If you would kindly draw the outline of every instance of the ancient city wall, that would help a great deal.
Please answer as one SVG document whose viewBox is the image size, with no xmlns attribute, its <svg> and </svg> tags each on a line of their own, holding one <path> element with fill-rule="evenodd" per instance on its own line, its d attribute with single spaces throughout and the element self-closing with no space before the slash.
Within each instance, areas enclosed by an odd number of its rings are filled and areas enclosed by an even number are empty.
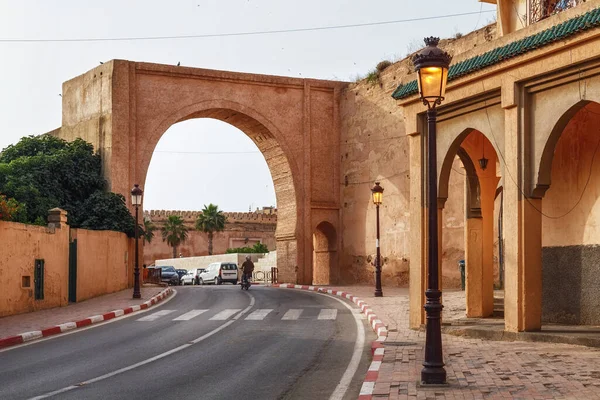
<svg viewBox="0 0 600 400">
<path fill-rule="evenodd" d="M 401 81 L 413 72 L 411 61 L 407 58 L 386 68 L 373 83 L 362 80 L 349 86 L 343 95 L 340 108 L 341 132 L 341 185 L 343 212 L 341 265 L 343 281 L 349 283 L 373 283 L 374 268 L 371 264 L 375 254 L 376 224 L 375 207 L 372 202 L 370 189 L 378 179 L 384 189 L 383 203 L 380 208 L 381 252 L 384 263 L 382 270 L 382 279 L 385 285 L 408 286 L 410 217 L 409 210 L 410 189 L 409 184 L 409 153 L 408 138 L 402 110 L 391 95 Z M 460 274 L 456 262 L 464 257 L 464 180 L 460 162 L 455 161 L 456 172 L 450 175 L 450 195 L 443 212 L 442 221 L 443 226 L 442 251 L 443 274 L 442 283 L 444 287 L 460 287 Z M 441 45 L 445 50 L 453 54 L 459 54 L 488 41 L 495 37 L 495 26 L 491 25 L 455 40 L 442 40 Z"/>
<path fill-rule="evenodd" d="M 260 210 L 255 212 L 225 212 L 227 222 L 224 231 L 213 233 L 213 254 L 224 254 L 228 248 L 246 247 L 252 247 L 255 243 L 260 242 L 267 246 L 269 250 L 274 251 L 276 246 L 275 233 L 277 222 L 276 210 Z M 206 233 L 195 230 L 195 221 L 201 212 L 193 211 L 149 210 L 144 213 L 144 218 L 150 219 L 156 227 L 153 240 L 149 243 L 144 243 L 144 259 L 143 264 L 150 265 L 159 260 L 173 258 L 173 249 L 162 239 L 160 230 L 169 215 L 178 215 L 183 218 L 185 225 L 189 228 L 187 240 L 176 250 L 184 257 L 208 256 L 208 238 Z"/>
</svg>

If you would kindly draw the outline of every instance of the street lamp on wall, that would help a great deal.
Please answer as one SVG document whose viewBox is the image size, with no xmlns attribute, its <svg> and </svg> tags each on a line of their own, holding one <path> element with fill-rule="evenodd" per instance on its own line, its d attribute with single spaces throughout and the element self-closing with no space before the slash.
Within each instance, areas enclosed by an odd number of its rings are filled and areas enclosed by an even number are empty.
<svg viewBox="0 0 600 400">
<path fill-rule="evenodd" d="M 485 158 L 485 141 L 483 141 L 482 152 L 482 158 L 478 160 L 480 167 L 484 171 L 487 167 L 489 159 Z"/>
<path fill-rule="evenodd" d="M 138 209 L 142 202 L 143 190 L 136 183 L 131 191 L 131 200 L 132 204 L 135 208 L 135 256 L 134 279 L 134 287 L 133 298 L 137 299 L 141 298 L 140 286 L 139 273 L 139 263 L 138 244 L 139 232 L 138 213 Z"/>
<path fill-rule="evenodd" d="M 376 257 L 375 262 L 376 276 L 376 280 L 374 296 L 377 297 L 381 297 L 383 296 L 381 284 L 381 268 L 380 245 L 380 234 L 379 211 L 379 207 L 382 203 L 383 193 L 384 189 L 380 186 L 380 182 L 375 182 L 375 184 L 371 189 L 373 198 L 373 202 L 376 207 Z"/>
<path fill-rule="evenodd" d="M 426 47 L 417 53 L 413 58 L 415 69 L 418 74 L 418 83 L 420 98 L 427 107 L 427 181 L 428 249 L 427 258 L 428 262 L 427 275 L 426 303 L 424 307 L 426 314 L 426 335 L 425 352 L 421 380 L 422 384 L 446 384 L 446 372 L 444 368 L 441 332 L 441 291 L 439 287 L 438 260 L 438 229 L 437 206 L 436 117 L 437 113 L 436 106 L 441 104 L 444 99 L 449 67 L 451 56 L 437 47 L 440 38 L 428 37 L 425 41 Z"/>
</svg>

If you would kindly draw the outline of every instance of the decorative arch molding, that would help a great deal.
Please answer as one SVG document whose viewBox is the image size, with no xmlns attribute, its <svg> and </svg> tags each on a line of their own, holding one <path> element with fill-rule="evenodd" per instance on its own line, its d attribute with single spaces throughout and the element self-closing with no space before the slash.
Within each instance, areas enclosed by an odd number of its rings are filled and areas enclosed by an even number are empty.
<svg viewBox="0 0 600 400">
<path fill-rule="evenodd" d="M 145 181 L 149 165 L 155 148 L 159 140 L 170 127 L 179 122 L 196 118 L 210 118 L 217 119 L 230 124 L 244 132 L 257 146 L 265 158 L 272 176 L 278 204 L 278 217 L 289 222 L 285 225 L 278 223 L 276 237 L 287 237 L 296 233 L 297 205 L 300 200 L 297 188 L 299 183 L 293 179 L 299 173 L 292 173 L 292 168 L 287 155 L 290 151 L 281 133 L 268 119 L 252 108 L 236 102 L 221 99 L 219 100 L 209 100 L 192 104 L 176 110 L 163 119 L 155 128 L 151 130 L 141 150 L 141 159 L 138 165 L 138 175 L 141 181 Z M 293 191 L 293 196 L 285 195 L 285 199 L 282 198 L 282 192 Z M 289 227 L 285 231 L 282 227 Z"/>
<path fill-rule="evenodd" d="M 340 139 L 339 105 L 342 92 L 347 83 L 322 80 L 272 76 L 118 60 L 111 60 L 63 84 L 62 126 L 56 135 L 69 141 L 79 137 L 92 143 L 102 156 L 102 169 L 110 190 L 124 195 L 130 208 L 129 193 L 134 183 L 143 183 L 154 150 L 160 138 L 172 124 L 193 118 L 214 118 L 236 126 L 251 138 L 265 157 L 273 179 L 278 204 L 277 245 L 277 260 L 280 280 L 309 285 L 311 278 L 312 228 L 313 214 L 323 208 L 332 213 L 340 213 L 340 191 L 330 190 L 340 179 L 339 147 Z"/>
<path fill-rule="evenodd" d="M 568 123 L 579 111 L 592 102 L 591 100 L 581 100 L 570 107 L 559 116 L 555 123 L 553 128 L 548 136 L 539 161 L 537 179 L 534 187 L 532 191 L 532 197 L 537 198 L 542 198 L 550 187 L 551 181 L 551 173 L 555 150 L 559 140 Z"/>
<path fill-rule="evenodd" d="M 467 152 L 464 148 L 460 147 L 457 154 L 464 166 L 466 174 L 467 185 L 466 208 L 466 218 L 482 218 L 481 209 L 481 189 L 475 166 Z"/>
<path fill-rule="evenodd" d="M 582 109 L 592 102 L 600 104 L 600 60 L 596 60 L 550 75 L 545 75 L 524 85 L 524 106 L 521 116 L 526 122 L 524 126 L 526 136 L 532 139 L 526 141 L 523 149 L 525 162 L 524 187 L 524 193 L 533 198 L 543 198 L 551 183 L 550 175 L 556 146 L 565 128 L 571 119 Z"/>
</svg>

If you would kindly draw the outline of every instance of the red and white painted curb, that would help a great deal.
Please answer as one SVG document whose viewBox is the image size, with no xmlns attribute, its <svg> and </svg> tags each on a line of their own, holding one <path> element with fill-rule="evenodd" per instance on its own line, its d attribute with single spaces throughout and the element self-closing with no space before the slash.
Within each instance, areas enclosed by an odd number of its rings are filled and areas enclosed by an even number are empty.
<svg viewBox="0 0 600 400">
<path fill-rule="evenodd" d="M 338 296 L 349 300 L 356 304 L 365 315 L 374 332 L 377 334 L 377 339 L 372 343 L 371 348 L 373 356 L 372 362 L 368 370 L 364 381 L 362 385 L 358 399 L 361 400 L 371 400 L 374 391 L 375 383 L 378 377 L 384 354 L 384 343 L 388 335 L 388 331 L 385 325 L 376 315 L 366 302 L 351 294 L 346 292 L 330 289 L 306 285 L 282 284 L 270 284 L 271 287 L 307 290 Z"/>
<path fill-rule="evenodd" d="M 169 287 L 149 300 L 139 305 L 131 306 L 124 309 L 114 310 L 104 314 L 92 316 L 79 321 L 65 323 L 41 330 L 28 332 L 13 336 L 4 338 L 0 338 L 0 349 L 6 347 L 23 343 L 49 336 L 66 332 L 78 328 L 105 321 L 138 311 L 147 309 L 170 295 L 174 291 Z"/>
</svg>

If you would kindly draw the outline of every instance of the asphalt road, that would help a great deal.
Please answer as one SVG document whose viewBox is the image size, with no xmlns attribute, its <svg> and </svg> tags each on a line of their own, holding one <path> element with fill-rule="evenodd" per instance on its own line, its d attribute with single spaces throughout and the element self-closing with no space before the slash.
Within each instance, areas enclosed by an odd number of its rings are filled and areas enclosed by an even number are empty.
<svg viewBox="0 0 600 400">
<path fill-rule="evenodd" d="M 253 286 L 248 292 L 240 290 L 238 285 L 176 287 L 177 294 L 157 307 L 100 325 L 5 350 L 0 352 L 0 399 L 54 398 L 59 399 L 296 399 L 356 399 L 370 362 L 370 343 L 376 337 L 363 319 L 358 320 L 358 310 L 349 308 L 344 300 L 309 292 Z"/>
</svg>

